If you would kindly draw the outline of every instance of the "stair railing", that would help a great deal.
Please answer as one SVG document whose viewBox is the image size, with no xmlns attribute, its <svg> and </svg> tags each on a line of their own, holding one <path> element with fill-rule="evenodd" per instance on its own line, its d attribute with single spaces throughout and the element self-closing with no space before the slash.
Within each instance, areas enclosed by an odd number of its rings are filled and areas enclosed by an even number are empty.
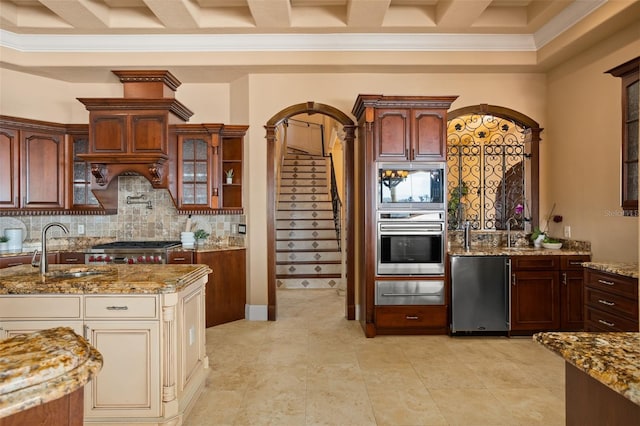
<svg viewBox="0 0 640 426">
<path fill-rule="evenodd" d="M 331 193 L 333 213 L 334 224 L 335 228 L 338 248 L 341 252 L 341 232 L 340 215 L 342 204 L 339 194 L 337 184 L 332 154 L 329 154 L 330 162 L 331 188 Z"/>
</svg>

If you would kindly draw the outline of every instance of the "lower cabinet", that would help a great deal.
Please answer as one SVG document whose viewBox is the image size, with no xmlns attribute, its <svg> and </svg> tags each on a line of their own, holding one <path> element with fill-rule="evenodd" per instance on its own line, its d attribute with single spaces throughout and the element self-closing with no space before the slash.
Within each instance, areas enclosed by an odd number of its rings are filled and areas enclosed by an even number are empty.
<svg viewBox="0 0 640 426">
<path fill-rule="evenodd" d="M 71 393 L 57 399 L 51 401 L 0 419 L 0 426 L 50 425 L 79 426 L 83 426 L 83 388 L 79 388 Z"/>
<path fill-rule="evenodd" d="M 585 290 L 584 300 L 585 326 L 585 331 L 612 332 L 639 332 L 638 279 L 586 268 L 584 272 Z"/>
<path fill-rule="evenodd" d="M 234 249 L 226 250 L 196 252 L 196 263 L 208 265 L 212 271 L 209 275 L 209 280 L 206 287 L 206 327 L 209 327 L 245 318 L 246 292 L 246 249 Z"/>
<path fill-rule="evenodd" d="M 511 290 L 511 334 L 530 334 L 540 331 L 562 331 L 583 330 L 584 322 L 582 304 L 584 288 L 581 263 L 590 260 L 590 255 L 524 255 L 511 257 L 512 265 Z"/>
<path fill-rule="evenodd" d="M 0 257 L 0 269 L 5 268 L 32 263 L 32 255 L 17 255 L 13 256 Z M 57 262 L 57 255 L 54 253 L 46 255 L 50 265 Z M 35 260 L 39 261 L 39 255 Z"/>
<path fill-rule="evenodd" d="M 116 295 L 107 294 L 65 295 L 0 295 L 0 338 L 61 326 L 71 326 L 77 334 L 82 335 L 103 355 L 104 363 L 101 372 L 84 387 L 84 424 L 131 424 L 152 426 L 180 424 L 183 415 L 203 389 L 208 369 L 208 360 L 205 349 L 204 318 L 204 278 L 175 293 Z"/>
</svg>

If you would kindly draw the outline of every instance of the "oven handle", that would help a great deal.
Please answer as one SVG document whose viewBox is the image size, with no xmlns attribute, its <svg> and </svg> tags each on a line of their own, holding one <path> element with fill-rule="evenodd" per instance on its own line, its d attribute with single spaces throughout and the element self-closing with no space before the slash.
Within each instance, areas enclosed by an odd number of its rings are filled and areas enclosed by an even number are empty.
<svg viewBox="0 0 640 426">
<path fill-rule="evenodd" d="M 382 293 L 381 296 L 386 297 L 396 297 L 417 296 L 442 296 L 442 292 L 433 292 L 429 293 Z"/>
<path fill-rule="evenodd" d="M 437 224 L 412 225 L 396 224 L 380 224 L 379 228 L 380 234 L 390 234 L 407 233 L 411 234 L 432 233 L 443 233 L 443 225 L 439 223 Z"/>
</svg>

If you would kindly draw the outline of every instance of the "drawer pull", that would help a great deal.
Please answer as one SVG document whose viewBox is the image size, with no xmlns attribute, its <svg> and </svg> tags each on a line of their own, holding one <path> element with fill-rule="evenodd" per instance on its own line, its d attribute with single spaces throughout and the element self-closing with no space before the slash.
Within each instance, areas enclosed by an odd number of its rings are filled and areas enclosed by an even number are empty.
<svg viewBox="0 0 640 426">
<path fill-rule="evenodd" d="M 8 267 L 21 265 L 24 264 L 19 262 L 17 263 L 10 263 L 7 265 Z"/>
<path fill-rule="evenodd" d="M 106 308 L 107 310 L 116 311 L 123 311 L 128 310 L 128 306 L 124 305 L 126 306 L 107 306 Z"/>
<path fill-rule="evenodd" d="M 382 296 L 385 297 L 395 297 L 414 296 L 440 296 L 443 294 L 440 292 L 433 292 L 431 293 L 383 293 Z"/>
<path fill-rule="evenodd" d="M 563 285 L 567 286 L 567 273 L 565 272 L 566 273 L 562 273 L 562 281 Z"/>
<path fill-rule="evenodd" d="M 405 318 L 407 320 L 419 320 L 419 317 L 418 316 L 414 316 L 406 315 Z"/>
<path fill-rule="evenodd" d="M 602 299 L 599 299 L 598 302 L 605 305 L 610 306 L 615 306 L 615 304 L 614 302 L 610 302 Z"/>
<path fill-rule="evenodd" d="M 598 322 L 605 325 L 610 327 L 614 327 L 615 325 L 616 324 L 612 323 L 602 320 L 598 320 Z"/>
<path fill-rule="evenodd" d="M 173 261 L 184 261 L 187 259 L 184 257 L 176 257 L 171 260 Z"/>
<path fill-rule="evenodd" d="M 581 261 L 570 261 L 569 264 L 572 265 L 577 265 L 575 266 L 579 265 L 581 266 L 583 262 Z"/>
<path fill-rule="evenodd" d="M 613 282 L 600 279 L 598 279 L 598 282 L 603 284 L 611 286 L 615 285 L 615 283 Z"/>
<path fill-rule="evenodd" d="M 66 258 L 65 261 L 68 262 L 76 262 L 80 259 L 76 258 Z"/>
</svg>

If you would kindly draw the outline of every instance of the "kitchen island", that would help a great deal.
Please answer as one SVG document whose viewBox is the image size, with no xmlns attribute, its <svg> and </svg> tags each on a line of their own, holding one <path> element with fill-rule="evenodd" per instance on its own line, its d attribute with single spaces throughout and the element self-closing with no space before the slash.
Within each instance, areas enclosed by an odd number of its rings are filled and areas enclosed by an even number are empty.
<svg viewBox="0 0 640 426">
<path fill-rule="evenodd" d="M 566 405 L 566 425 L 640 425 L 640 333 L 634 332 L 608 333 L 589 333 L 585 332 L 569 333 L 548 332 L 534 335 L 534 340 L 563 357 L 566 362 L 566 387 L 565 391 Z"/>
<path fill-rule="evenodd" d="M 127 265 L 87 266 L 51 265 L 48 273 L 43 276 L 29 264 L 0 270 L 0 338 L 61 326 L 69 327 L 87 339 L 104 357 L 104 370 L 84 389 L 84 406 L 85 424 L 95 425 L 116 424 L 156 425 L 180 425 L 202 390 L 208 370 L 208 360 L 205 349 L 204 320 L 205 315 L 204 290 L 211 269 L 203 265 Z"/>
<path fill-rule="evenodd" d="M 102 369 L 103 359 L 99 352 L 69 328 L 59 327 L 29 334 L 24 334 L 0 341 L 0 426 L 9 425 L 42 424 L 44 418 L 51 422 L 54 418 L 66 423 L 72 418 L 83 418 L 83 387 Z"/>
</svg>

